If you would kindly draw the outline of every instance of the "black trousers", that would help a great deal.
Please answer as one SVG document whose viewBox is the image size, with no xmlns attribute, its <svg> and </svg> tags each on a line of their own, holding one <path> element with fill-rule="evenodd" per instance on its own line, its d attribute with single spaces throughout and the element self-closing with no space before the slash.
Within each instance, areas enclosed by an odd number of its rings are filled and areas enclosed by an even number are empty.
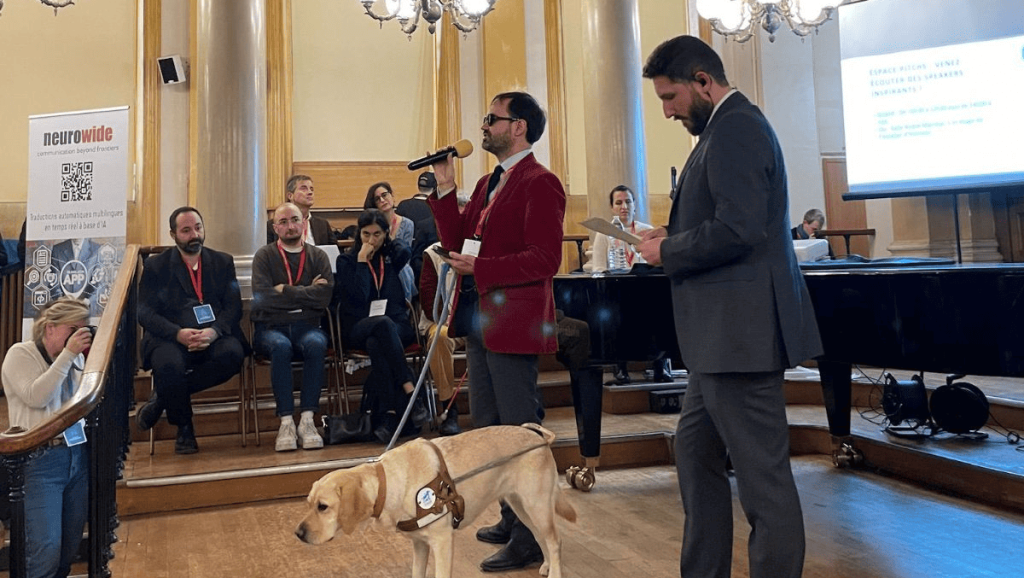
<svg viewBox="0 0 1024 578">
<path fill-rule="evenodd" d="M 151 356 L 153 377 L 158 399 L 167 413 L 168 423 L 179 426 L 189 423 L 192 417 L 191 395 L 221 384 L 240 372 L 244 355 L 243 347 L 238 338 L 228 335 L 216 339 L 206 350 L 190 352 L 178 342 L 164 341 L 155 347 Z"/>
</svg>

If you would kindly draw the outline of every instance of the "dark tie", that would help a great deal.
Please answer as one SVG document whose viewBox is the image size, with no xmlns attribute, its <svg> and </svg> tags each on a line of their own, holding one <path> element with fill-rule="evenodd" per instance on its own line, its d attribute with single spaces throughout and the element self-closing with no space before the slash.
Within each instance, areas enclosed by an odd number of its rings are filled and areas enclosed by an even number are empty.
<svg viewBox="0 0 1024 578">
<path fill-rule="evenodd" d="M 497 186 L 504 171 L 503 167 L 499 164 L 492 173 L 488 181 L 487 192 L 487 202 L 489 203 L 491 199 L 491 194 Z"/>
</svg>

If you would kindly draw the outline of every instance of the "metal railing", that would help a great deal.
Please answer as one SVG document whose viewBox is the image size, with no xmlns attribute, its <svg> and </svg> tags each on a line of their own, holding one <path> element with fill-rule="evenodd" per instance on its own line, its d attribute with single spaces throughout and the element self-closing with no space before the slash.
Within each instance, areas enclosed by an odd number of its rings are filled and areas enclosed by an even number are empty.
<svg viewBox="0 0 1024 578">
<path fill-rule="evenodd" d="M 9 430 L 0 435 L 0 459 L 8 471 L 11 514 L 9 565 L 11 578 L 23 578 L 26 573 L 26 558 L 24 469 L 31 453 L 59 435 L 80 419 L 85 417 L 90 459 L 88 531 L 88 576 L 105 578 L 112 576 L 107 563 L 113 558 L 112 544 L 116 542 L 115 530 L 119 523 L 116 504 L 116 484 L 123 474 L 129 439 L 128 415 L 133 396 L 132 387 L 136 361 L 137 324 L 136 319 L 137 279 L 139 268 L 139 246 L 128 245 L 111 294 L 100 321 L 84 370 L 80 386 L 74 397 L 57 412 L 30 430 Z"/>
</svg>

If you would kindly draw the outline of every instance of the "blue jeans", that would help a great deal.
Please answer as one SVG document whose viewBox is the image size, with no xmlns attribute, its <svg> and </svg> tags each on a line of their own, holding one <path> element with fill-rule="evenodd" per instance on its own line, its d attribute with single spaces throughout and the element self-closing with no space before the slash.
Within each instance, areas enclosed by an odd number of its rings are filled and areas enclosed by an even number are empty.
<svg viewBox="0 0 1024 578">
<path fill-rule="evenodd" d="M 89 457 L 87 444 L 81 444 L 71 448 L 63 445 L 35 451 L 25 466 L 26 564 L 28 578 L 40 578 L 65 577 L 70 573 L 71 565 L 78 551 L 87 517 L 89 504 L 88 499 Z"/>
<path fill-rule="evenodd" d="M 262 323 L 256 323 L 254 346 L 257 353 L 267 357 L 271 360 L 271 380 L 276 403 L 276 416 L 291 416 L 294 412 L 294 405 L 291 361 L 296 357 L 301 357 L 303 361 L 303 377 L 300 398 L 300 411 L 318 411 L 320 394 L 325 377 L 324 362 L 328 341 L 326 334 L 315 324 L 304 322 L 299 322 L 288 325 L 272 326 Z"/>
</svg>

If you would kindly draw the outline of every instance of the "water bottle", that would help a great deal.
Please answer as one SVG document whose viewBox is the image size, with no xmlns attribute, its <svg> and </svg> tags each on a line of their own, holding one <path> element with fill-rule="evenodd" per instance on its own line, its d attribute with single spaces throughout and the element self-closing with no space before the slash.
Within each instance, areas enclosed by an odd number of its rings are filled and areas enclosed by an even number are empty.
<svg viewBox="0 0 1024 578">
<path fill-rule="evenodd" d="M 624 270 L 629 268 L 627 262 L 625 251 L 625 243 L 620 240 L 613 238 L 609 238 L 608 263 L 608 270 Z M 617 216 L 612 218 L 612 224 L 621 230 L 624 230 L 624 227 Z"/>
</svg>

